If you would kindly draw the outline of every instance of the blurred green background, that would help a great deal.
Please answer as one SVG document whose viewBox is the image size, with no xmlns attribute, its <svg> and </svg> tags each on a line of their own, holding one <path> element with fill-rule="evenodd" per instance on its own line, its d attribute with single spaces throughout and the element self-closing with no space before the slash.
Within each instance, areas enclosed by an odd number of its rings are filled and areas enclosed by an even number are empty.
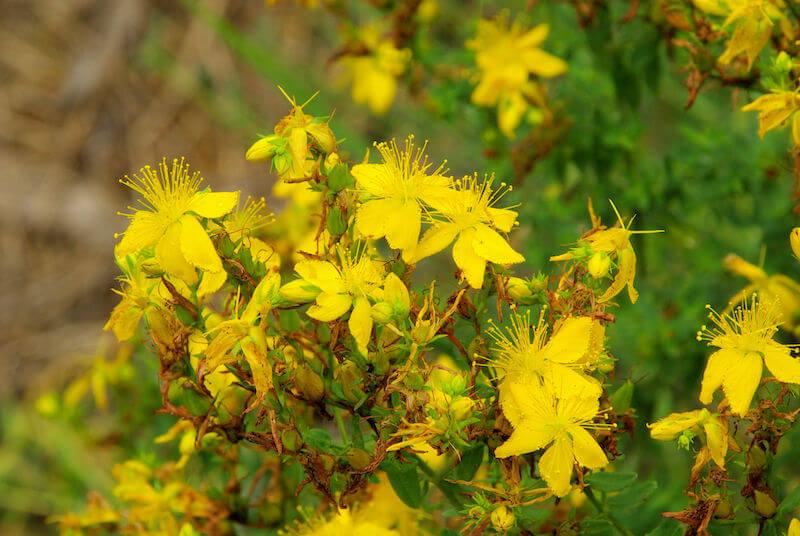
<svg viewBox="0 0 800 536">
<path fill-rule="evenodd" d="M 0 115 L 3 119 L 0 212 L 0 405 L 0 534 L 52 532 L 42 519 L 51 514 L 81 507 L 88 491 L 109 492 L 109 467 L 127 452 L 147 452 L 150 438 L 168 425 L 168 419 L 142 430 L 156 406 L 155 373 L 146 366 L 127 372 L 153 380 L 144 390 L 128 393 L 126 419 L 121 426 L 102 413 L 56 420 L 39 417 L 33 401 L 85 369 L 98 353 L 113 356 L 112 345 L 101 337 L 101 327 L 113 304 L 113 235 L 125 222 L 114 214 L 129 200 L 116 178 L 164 156 L 185 155 L 215 189 L 241 188 L 245 193 L 268 196 L 273 179 L 262 166 L 245 163 L 243 150 L 288 110 L 277 84 L 301 101 L 320 90 L 307 110 L 317 116 L 335 111 L 332 126 L 352 159 L 359 159 L 371 141 L 413 134 L 428 141 L 432 160 L 446 159 L 453 174 L 493 172 L 516 185 L 510 201 L 520 203 L 520 226 L 514 244 L 526 254 L 528 273 L 557 271 L 548 261 L 589 227 L 586 203 L 589 197 L 606 223 L 614 222 L 609 197 L 638 229 L 665 229 L 666 234 L 637 237 L 639 302 L 633 307 L 621 298 L 617 324 L 609 329 L 609 346 L 619 361 L 618 379 L 632 378 L 639 426 L 618 465 L 658 484 L 631 522 L 637 535 L 657 526 L 660 511 L 682 509 L 691 456 L 671 444 L 650 441 L 643 425 L 671 412 L 695 408 L 707 350 L 694 339 L 709 303 L 721 308 L 746 281 L 724 271 L 721 259 L 733 252 L 756 264 L 763 254 L 767 271 L 794 274 L 797 266 L 788 249 L 787 234 L 794 224 L 789 136 L 778 132 L 758 140 L 755 116 L 737 111 L 752 95 L 707 84 L 692 108 L 687 111 L 682 52 L 668 47 L 648 18 L 646 4 L 632 22 L 620 22 L 629 4 L 610 1 L 590 27 L 582 29 L 572 5 L 543 1 L 528 12 L 528 2 L 438 2 L 438 16 L 410 43 L 423 66 L 404 75 L 394 108 L 381 118 L 353 104 L 338 70 L 326 62 L 340 43 L 340 23 L 322 7 L 308 10 L 289 1 L 275 6 L 245 0 L 149 0 L 34 2 L 4 1 L 0 36 Z M 531 23 L 548 22 L 552 30 L 544 48 L 569 62 L 569 72 L 550 84 L 550 98 L 572 123 L 564 139 L 529 171 L 515 178 L 509 154 L 512 144 L 496 131 L 493 112 L 469 105 L 470 81 L 430 81 L 432 65 L 472 66 L 472 55 L 462 44 L 474 34 L 477 17 L 494 15 L 503 6 Z M 381 2 L 350 2 L 353 22 L 381 16 Z M 780 474 L 798 474 L 798 458 L 786 454 L 779 459 Z M 796 433 L 783 441 L 787 453 L 799 442 Z"/>
</svg>

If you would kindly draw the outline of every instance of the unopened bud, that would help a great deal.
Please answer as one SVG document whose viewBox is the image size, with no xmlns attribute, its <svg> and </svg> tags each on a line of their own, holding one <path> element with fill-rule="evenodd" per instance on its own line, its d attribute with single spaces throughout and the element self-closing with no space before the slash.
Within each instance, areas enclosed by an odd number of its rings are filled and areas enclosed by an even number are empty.
<svg viewBox="0 0 800 536">
<path fill-rule="evenodd" d="M 593 278 L 598 279 L 606 276 L 610 270 L 611 262 L 611 258 L 605 253 L 599 252 L 592 255 L 588 262 L 587 268 L 589 273 Z"/>
<path fill-rule="evenodd" d="M 529 283 L 523 279 L 516 277 L 510 277 L 506 286 L 506 293 L 516 302 L 522 304 L 528 304 L 533 295 Z"/>
<path fill-rule="evenodd" d="M 474 403 L 469 397 L 459 397 L 450 404 L 449 412 L 454 421 L 461 421 L 471 414 Z"/>
<path fill-rule="evenodd" d="M 512 511 L 508 509 L 505 505 L 501 505 L 492 512 L 490 517 L 493 528 L 499 532 L 506 532 L 515 525 L 515 517 Z"/>
<path fill-rule="evenodd" d="M 315 402 L 321 399 L 324 394 L 324 384 L 322 379 L 307 365 L 302 365 L 295 370 L 295 384 L 297 388 L 307 400 Z"/>
<path fill-rule="evenodd" d="M 758 490 L 754 490 L 755 510 L 761 517 L 768 518 L 773 517 L 777 509 L 777 502 L 768 494 Z"/>
<path fill-rule="evenodd" d="M 353 447 L 347 454 L 346 458 L 351 467 L 357 471 L 365 468 L 372 460 L 372 459 L 369 453 L 362 449 Z"/>
<path fill-rule="evenodd" d="M 800 259 L 800 227 L 795 227 L 790 234 L 790 244 L 793 252 L 796 258 Z"/>
<path fill-rule="evenodd" d="M 271 135 L 260 139 L 253 144 L 247 151 L 245 156 L 248 161 L 262 161 L 271 158 L 275 153 L 277 147 L 275 142 L 279 137 L 275 135 Z"/>
<path fill-rule="evenodd" d="M 380 302 L 372 306 L 371 315 L 374 321 L 379 324 L 386 324 L 390 322 L 394 316 L 394 312 L 392 307 L 389 303 L 385 302 Z"/>
<path fill-rule="evenodd" d="M 347 223 L 346 218 L 340 207 L 334 207 L 328 211 L 326 222 L 327 228 L 332 236 L 341 236 L 347 229 Z"/>
<path fill-rule="evenodd" d="M 321 292 L 319 288 L 302 279 L 298 279 L 293 281 L 292 281 L 281 287 L 279 292 L 282 298 L 288 301 L 296 303 L 306 303 L 314 300 L 317 296 Z"/>
</svg>

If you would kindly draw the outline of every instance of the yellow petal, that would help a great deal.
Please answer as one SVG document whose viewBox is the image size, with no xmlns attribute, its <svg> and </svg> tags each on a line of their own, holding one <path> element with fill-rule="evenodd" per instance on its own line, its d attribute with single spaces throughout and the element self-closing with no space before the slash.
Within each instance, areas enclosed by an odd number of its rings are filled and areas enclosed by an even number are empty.
<svg viewBox="0 0 800 536">
<path fill-rule="evenodd" d="M 524 262 L 524 257 L 513 249 L 505 239 L 495 231 L 486 225 L 480 224 L 476 226 L 474 238 L 472 245 L 475 253 L 488 261 L 499 264 L 508 264 Z"/>
<path fill-rule="evenodd" d="M 351 172 L 358 187 L 369 194 L 376 197 L 386 197 L 389 193 L 385 187 L 387 174 L 390 173 L 388 166 L 384 164 L 358 164 L 352 167 Z"/>
<path fill-rule="evenodd" d="M 704 415 L 707 415 L 707 410 L 693 410 L 695 411 L 675 413 L 663 418 L 653 424 L 648 424 L 651 437 L 656 440 L 667 441 L 672 439 L 683 431 L 691 428 L 699 424 Z"/>
<path fill-rule="evenodd" d="M 339 293 L 345 290 L 344 282 L 340 273 L 336 267 L 328 261 L 310 260 L 298 262 L 295 266 L 295 271 L 306 281 L 328 293 Z"/>
<path fill-rule="evenodd" d="M 745 415 L 749 409 L 754 395 L 759 385 L 762 375 L 762 356 L 752 352 L 743 355 L 727 369 L 722 385 L 725 394 L 731 406 L 731 411 L 735 414 L 741 416 Z"/>
<path fill-rule="evenodd" d="M 404 250 L 412 248 L 417 245 L 421 226 L 421 211 L 419 205 L 414 201 L 404 202 L 398 199 L 389 198 L 369 201 L 361 205 L 357 211 L 356 220 L 357 229 L 363 235 L 369 238 L 379 238 L 385 236 L 391 248 Z"/>
<path fill-rule="evenodd" d="M 187 214 L 180 218 L 181 231 L 180 238 L 180 251 L 189 263 L 205 271 L 212 272 L 219 272 L 223 270 L 221 261 L 211 241 L 206 232 L 194 216 Z"/>
<path fill-rule="evenodd" d="M 796 146 L 800 146 L 800 114 L 795 113 L 792 119 L 792 134 L 793 142 Z"/>
<path fill-rule="evenodd" d="M 771 374 L 780 381 L 786 383 L 800 384 L 800 361 L 791 356 L 790 349 L 780 344 L 774 343 L 766 346 L 763 350 L 764 361 Z"/>
<path fill-rule="evenodd" d="M 163 235 L 166 230 L 166 223 L 164 218 L 160 218 L 157 214 L 145 211 L 139 211 L 134 214 L 131 220 L 128 227 L 124 233 L 121 240 L 117 245 L 115 249 L 115 255 L 119 258 L 123 258 L 128 255 L 137 253 L 143 249 L 156 243 Z"/>
<path fill-rule="evenodd" d="M 158 243 L 155 249 L 156 259 L 158 263 L 167 273 L 180 279 L 190 284 L 194 284 L 198 278 L 195 269 L 186 259 L 181 251 L 180 242 L 182 231 L 182 226 L 181 222 L 175 222 L 165 232 Z"/>
<path fill-rule="evenodd" d="M 227 279 L 228 273 L 224 270 L 217 272 L 202 272 L 202 278 L 197 291 L 199 296 L 206 296 L 215 292 L 223 286 Z"/>
<path fill-rule="evenodd" d="M 501 209 L 490 207 L 487 210 L 493 226 L 499 230 L 506 233 L 510 232 L 513 228 L 517 218 L 517 212 L 509 209 Z"/>
<path fill-rule="evenodd" d="M 400 315 L 404 317 L 403 310 L 407 312 L 410 308 L 410 299 L 408 290 L 400 278 L 395 273 L 389 273 L 384 282 L 384 301 L 388 302 L 396 309 L 400 309 Z"/>
<path fill-rule="evenodd" d="M 206 191 L 195 194 L 191 199 L 187 210 L 205 218 L 219 218 L 231 212 L 237 205 L 239 201 L 240 192 L 215 192 Z"/>
<path fill-rule="evenodd" d="M 473 247 L 475 232 L 472 228 L 462 232 L 453 247 L 453 258 L 456 264 L 462 272 L 462 276 L 466 279 L 470 286 L 474 288 L 481 288 L 483 283 L 486 264 L 486 259 L 476 253 Z"/>
<path fill-rule="evenodd" d="M 585 375 L 567 366 L 553 362 L 548 362 L 542 372 L 543 379 L 546 383 L 550 384 L 551 388 L 580 396 L 598 396 L 602 390 L 601 384 L 593 378 Z"/>
<path fill-rule="evenodd" d="M 551 427 L 546 426 L 540 422 L 525 421 L 517 427 L 509 438 L 495 450 L 495 457 L 500 458 L 505 458 L 511 456 L 518 456 L 538 450 L 553 441 L 554 437 Z"/>
<path fill-rule="evenodd" d="M 706 434 L 706 440 L 708 449 L 713 460 L 719 467 L 724 469 L 725 465 L 725 458 L 728 447 L 728 432 L 727 425 L 723 419 L 718 417 L 710 416 L 704 425 L 704 430 Z"/>
<path fill-rule="evenodd" d="M 131 339 L 135 334 L 143 313 L 142 309 L 137 306 L 133 300 L 124 297 L 113 309 L 109 319 L 103 329 L 106 330 L 113 330 L 116 337 L 120 342 Z"/>
<path fill-rule="evenodd" d="M 571 488 L 570 481 L 572 473 L 574 457 L 571 440 L 565 436 L 561 436 L 548 448 L 542 456 L 539 462 L 539 470 L 542 477 L 550 488 L 557 496 L 562 497 L 568 494 Z"/>
<path fill-rule="evenodd" d="M 241 348 L 247 362 L 250 367 L 254 384 L 256 388 L 256 398 L 250 405 L 248 409 L 252 409 L 261 403 L 266 395 L 272 388 L 272 367 L 266 355 L 256 342 L 248 336 L 241 343 Z"/>
<path fill-rule="evenodd" d="M 599 302 L 605 302 L 611 299 L 621 292 L 624 287 L 628 284 L 628 292 L 631 303 L 635 303 L 638 299 L 638 293 L 633 286 L 636 264 L 636 256 L 632 247 L 628 247 L 619 251 L 617 256 L 618 266 L 617 273 L 612 283 L 609 287 L 598 299 Z"/>
<path fill-rule="evenodd" d="M 367 298 L 356 298 L 353 309 L 349 319 L 348 324 L 351 334 L 356 342 L 359 352 L 363 355 L 367 356 L 367 348 L 371 335 L 373 324 L 371 313 L 371 307 Z"/>
<path fill-rule="evenodd" d="M 549 361 L 560 363 L 575 363 L 585 356 L 589 350 L 594 321 L 588 317 L 570 317 L 564 321 L 542 350 L 542 356 Z"/>
<path fill-rule="evenodd" d="M 608 465 L 608 460 L 602 449 L 594 438 L 583 428 L 577 425 L 575 425 L 569 428 L 569 433 L 572 438 L 572 444 L 575 458 L 580 465 L 591 469 L 597 469 Z"/>
<path fill-rule="evenodd" d="M 742 354 L 736 350 L 728 349 L 720 349 L 712 354 L 709 359 L 704 372 L 699 399 L 703 404 L 710 404 L 713 398 L 714 392 L 721 386 L 727 371 L 740 358 Z"/>
<path fill-rule="evenodd" d="M 525 64 L 529 71 L 539 76 L 546 78 L 556 77 L 567 71 L 567 63 L 563 60 L 540 49 L 530 49 L 523 52 L 521 59 Z"/>
<path fill-rule="evenodd" d="M 404 250 L 403 258 L 408 263 L 415 263 L 422 259 L 439 252 L 446 248 L 458 235 L 458 227 L 451 223 L 438 223 L 426 231 L 423 235 L 417 246 L 407 254 Z"/>
<path fill-rule="evenodd" d="M 307 315 L 315 319 L 324 322 L 330 322 L 340 317 L 349 310 L 352 304 L 352 298 L 347 294 L 338 294 L 323 292 L 316 299 L 316 304 L 308 308 Z"/>
<path fill-rule="evenodd" d="M 795 518 L 791 520 L 788 530 L 787 536 L 800 536 L 800 519 Z"/>
</svg>

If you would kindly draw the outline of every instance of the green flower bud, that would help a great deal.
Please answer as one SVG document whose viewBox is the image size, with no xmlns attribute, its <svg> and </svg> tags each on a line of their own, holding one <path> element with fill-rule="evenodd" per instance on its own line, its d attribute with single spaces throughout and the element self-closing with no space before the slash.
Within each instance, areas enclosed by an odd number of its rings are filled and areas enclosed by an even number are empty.
<svg viewBox="0 0 800 536">
<path fill-rule="evenodd" d="M 326 222 L 328 231 L 334 236 L 341 236 L 347 229 L 347 221 L 345 215 L 339 207 L 334 207 L 328 211 Z"/>
</svg>

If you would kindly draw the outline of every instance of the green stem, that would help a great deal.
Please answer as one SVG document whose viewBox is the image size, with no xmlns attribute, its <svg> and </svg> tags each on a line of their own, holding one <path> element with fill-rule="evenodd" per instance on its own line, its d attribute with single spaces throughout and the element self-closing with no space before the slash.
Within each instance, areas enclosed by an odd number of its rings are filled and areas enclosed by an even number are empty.
<svg viewBox="0 0 800 536">
<path fill-rule="evenodd" d="M 460 510 L 463 506 L 463 504 L 455 492 L 455 485 L 441 479 L 420 457 L 415 455 L 416 460 L 420 469 L 427 475 L 429 479 L 443 494 L 453 506 Z"/>
<path fill-rule="evenodd" d="M 615 517 L 605 510 L 604 506 L 598 501 L 590 487 L 586 487 L 583 491 L 590 502 L 598 512 L 604 515 L 614 527 L 617 531 L 625 536 L 634 536 L 632 532 L 622 525 Z"/>
<path fill-rule="evenodd" d="M 342 411 L 339 407 L 334 407 L 333 410 L 334 417 L 340 437 L 343 445 L 350 445 L 351 441 L 348 433 L 346 427 L 345 423 L 342 416 Z"/>
</svg>

